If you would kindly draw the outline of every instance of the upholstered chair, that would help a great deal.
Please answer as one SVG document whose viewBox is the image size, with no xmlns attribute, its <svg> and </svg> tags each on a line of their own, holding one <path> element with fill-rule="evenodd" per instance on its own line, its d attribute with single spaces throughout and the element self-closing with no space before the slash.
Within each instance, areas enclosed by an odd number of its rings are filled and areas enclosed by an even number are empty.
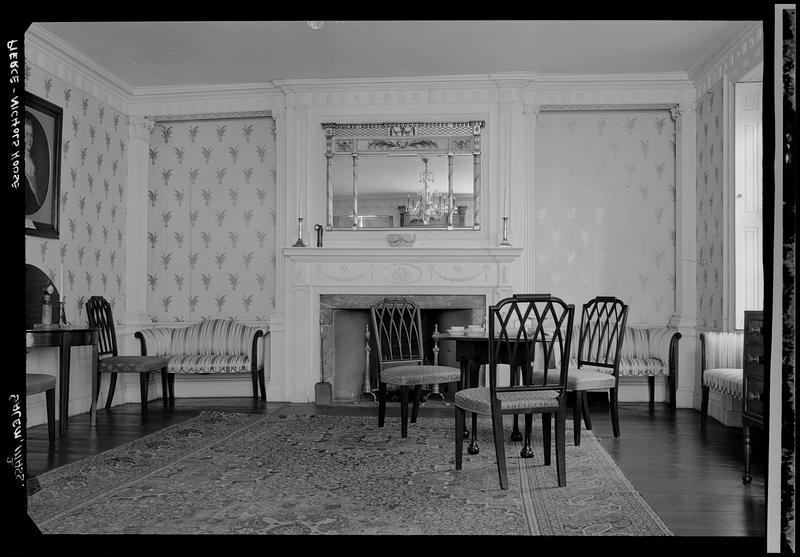
<svg viewBox="0 0 800 557">
<path fill-rule="evenodd" d="M 702 388 L 701 411 L 701 428 L 705 429 L 707 420 L 709 396 L 711 389 L 739 400 L 743 399 L 743 366 L 744 334 L 742 330 L 734 332 L 704 332 L 700 334 L 701 354 L 701 382 Z"/>
<path fill-rule="evenodd" d="M 161 371 L 162 381 L 162 394 L 164 406 L 168 406 L 167 372 L 168 358 L 157 356 L 119 356 L 112 311 L 109 302 L 101 296 L 91 296 L 85 305 L 90 328 L 98 329 L 99 344 L 98 349 L 98 375 L 109 374 L 110 378 L 109 390 L 105 407 L 109 408 L 113 399 L 118 373 L 139 373 L 140 383 L 141 408 L 143 416 L 147 415 L 148 389 L 151 372 Z M 93 394 L 94 398 L 99 395 L 100 379 L 97 383 L 98 392 Z"/>
<path fill-rule="evenodd" d="M 655 402 L 655 381 L 657 377 L 665 378 L 668 395 L 668 405 L 671 410 L 676 410 L 676 401 L 678 370 L 678 359 L 679 341 L 682 335 L 675 327 L 657 326 L 626 326 L 619 368 L 619 376 L 621 380 L 638 377 L 646 377 L 648 382 L 649 400 L 649 407 L 653 411 Z"/>
<path fill-rule="evenodd" d="M 55 441 L 55 399 L 56 379 L 53 375 L 33 373 L 26 373 L 26 395 L 30 396 L 45 392 L 48 430 L 48 436 L 51 446 Z"/>
</svg>

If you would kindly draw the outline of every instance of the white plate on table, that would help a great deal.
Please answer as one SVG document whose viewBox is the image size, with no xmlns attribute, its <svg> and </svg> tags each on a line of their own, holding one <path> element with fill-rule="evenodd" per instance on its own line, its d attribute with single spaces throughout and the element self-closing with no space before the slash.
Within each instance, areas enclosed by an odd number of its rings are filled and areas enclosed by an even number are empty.
<svg viewBox="0 0 800 557">
<path fill-rule="evenodd" d="M 465 336 L 466 332 L 462 329 L 463 330 L 455 330 L 447 329 L 447 334 L 451 336 Z"/>
</svg>

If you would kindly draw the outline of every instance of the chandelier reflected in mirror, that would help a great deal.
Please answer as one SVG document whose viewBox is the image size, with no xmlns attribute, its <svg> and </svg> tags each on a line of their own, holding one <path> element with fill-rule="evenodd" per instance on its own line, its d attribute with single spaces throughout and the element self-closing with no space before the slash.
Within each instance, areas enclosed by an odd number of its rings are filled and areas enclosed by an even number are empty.
<svg viewBox="0 0 800 557">
<path fill-rule="evenodd" d="M 425 157 L 421 157 L 425 167 L 420 171 L 419 182 L 423 186 L 414 197 L 408 195 L 407 206 L 407 214 L 412 222 L 421 222 L 426 225 L 433 221 L 437 221 L 447 214 L 450 209 L 454 204 L 449 203 L 448 195 L 435 190 L 429 189 L 429 185 L 434 182 L 434 173 L 428 169 L 429 158 Z"/>
</svg>

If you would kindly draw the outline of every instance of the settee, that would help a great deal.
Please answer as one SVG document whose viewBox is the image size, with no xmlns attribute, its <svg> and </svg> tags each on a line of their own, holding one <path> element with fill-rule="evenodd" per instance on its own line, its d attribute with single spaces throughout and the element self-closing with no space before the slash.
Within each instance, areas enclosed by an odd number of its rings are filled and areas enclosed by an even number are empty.
<svg viewBox="0 0 800 557">
<path fill-rule="evenodd" d="M 706 427 L 710 391 L 714 390 L 738 400 L 743 399 L 744 367 L 743 363 L 744 341 L 744 331 L 727 332 L 707 331 L 700 334 L 701 358 L 701 382 L 702 388 L 701 411 L 701 426 Z"/>
<path fill-rule="evenodd" d="M 676 329 L 667 327 L 660 327 L 626 326 L 620 357 L 619 376 L 621 384 L 626 377 L 647 377 L 649 390 L 649 404 L 653 408 L 655 393 L 655 377 L 660 376 L 666 378 L 669 395 L 669 407 L 674 410 L 676 406 L 676 399 L 678 364 L 678 344 L 681 334 Z M 576 367 L 579 342 L 579 326 L 575 326 L 573 330 L 573 336 L 570 353 L 571 360 L 570 367 Z"/>
<path fill-rule="evenodd" d="M 264 365 L 264 338 L 267 333 L 265 328 L 248 325 L 231 319 L 207 319 L 190 325 L 178 327 L 157 326 L 137 331 L 134 336 L 140 340 L 141 355 L 163 356 L 168 357 L 167 376 L 170 405 L 174 405 L 174 375 L 244 374 L 249 373 L 252 379 L 253 395 L 254 401 L 258 401 L 260 384 L 262 402 L 266 400 Z"/>
</svg>

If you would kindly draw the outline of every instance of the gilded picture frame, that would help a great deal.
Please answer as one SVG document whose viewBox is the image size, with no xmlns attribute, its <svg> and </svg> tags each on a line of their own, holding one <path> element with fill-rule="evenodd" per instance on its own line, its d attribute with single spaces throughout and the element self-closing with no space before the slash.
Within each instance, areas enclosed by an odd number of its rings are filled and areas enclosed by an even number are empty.
<svg viewBox="0 0 800 557">
<path fill-rule="evenodd" d="M 25 190 L 25 231 L 27 235 L 54 238 L 59 238 L 60 169 L 63 114 L 62 108 L 29 92 L 25 92 L 24 103 L 25 112 L 24 133 L 24 173 L 23 186 Z"/>
</svg>

